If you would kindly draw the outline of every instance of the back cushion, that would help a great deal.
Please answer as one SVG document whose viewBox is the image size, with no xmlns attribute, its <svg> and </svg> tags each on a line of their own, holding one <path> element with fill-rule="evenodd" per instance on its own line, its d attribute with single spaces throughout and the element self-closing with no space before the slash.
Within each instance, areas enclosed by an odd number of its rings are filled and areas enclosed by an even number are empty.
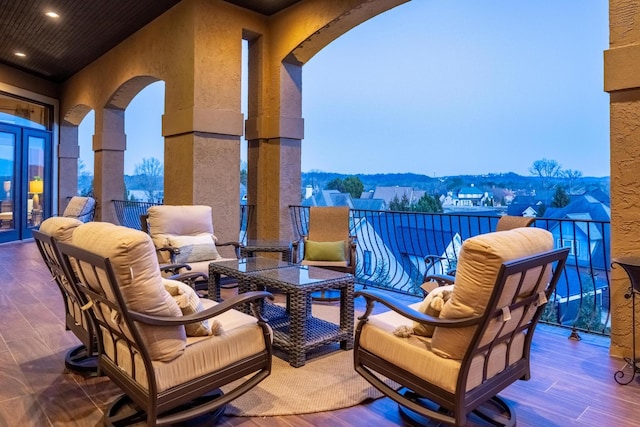
<svg viewBox="0 0 640 427">
<path fill-rule="evenodd" d="M 71 242 L 72 236 L 74 231 L 78 226 L 83 224 L 82 221 L 75 218 L 59 217 L 50 217 L 43 221 L 40 226 L 40 231 L 52 237 L 58 241 L 69 243 Z"/>
<path fill-rule="evenodd" d="M 198 205 L 180 205 L 178 206 L 168 205 L 151 206 L 147 211 L 148 216 L 149 232 L 152 237 L 160 234 L 167 235 L 196 235 L 204 233 L 214 234 L 212 219 L 212 210 L 210 206 Z"/>
<path fill-rule="evenodd" d="M 460 254 L 455 279 L 455 286 L 451 297 L 443 306 L 440 317 L 454 319 L 483 314 L 493 290 L 501 265 L 506 262 L 548 251 L 553 249 L 553 235 L 546 230 L 537 228 L 519 228 L 513 230 L 483 234 L 464 240 Z M 432 350 L 440 356 L 455 359 L 461 359 L 469 345 L 476 327 L 465 328 L 436 328 L 432 341 Z"/>
<path fill-rule="evenodd" d="M 63 217 L 69 217 L 76 218 L 83 222 L 86 222 L 92 219 L 95 207 L 96 201 L 91 197 L 73 196 L 70 201 L 63 213 Z"/>
<path fill-rule="evenodd" d="M 96 254 L 110 259 L 121 292 L 128 308 L 142 313 L 157 316 L 182 316 L 182 312 L 169 293 L 165 290 L 153 244 L 149 236 L 144 232 L 104 222 L 90 222 L 79 226 L 73 233 L 73 244 Z M 138 323 L 139 330 L 152 359 L 160 361 L 170 361 L 182 353 L 186 344 L 186 334 L 183 326 L 167 327 L 146 326 Z"/>
</svg>

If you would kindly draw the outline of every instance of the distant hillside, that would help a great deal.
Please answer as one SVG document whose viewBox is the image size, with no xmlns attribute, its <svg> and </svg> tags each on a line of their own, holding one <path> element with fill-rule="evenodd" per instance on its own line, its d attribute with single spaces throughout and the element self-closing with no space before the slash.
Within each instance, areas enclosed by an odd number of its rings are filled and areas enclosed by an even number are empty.
<svg viewBox="0 0 640 427">
<path fill-rule="evenodd" d="M 445 176 L 436 178 L 424 175 L 409 173 L 383 174 L 344 174 L 318 171 L 302 172 L 302 187 L 304 188 L 308 185 L 321 189 L 325 189 L 328 183 L 337 177 L 343 179 L 350 176 L 358 176 L 364 185 L 366 191 L 372 190 L 379 186 L 405 186 L 426 191 L 431 194 L 442 194 L 462 187 L 471 185 L 484 191 L 500 188 L 528 192 L 540 190 L 541 178 L 532 176 L 522 176 L 511 172 L 498 174 Z M 568 179 L 562 178 L 557 178 L 551 181 L 555 185 L 561 185 L 568 189 L 570 185 L 573 193 L 581 193 L 595 189 L 600 189 L 609 195 L 610 177 L 582 177 L 570 183 Z"/>
</svg>

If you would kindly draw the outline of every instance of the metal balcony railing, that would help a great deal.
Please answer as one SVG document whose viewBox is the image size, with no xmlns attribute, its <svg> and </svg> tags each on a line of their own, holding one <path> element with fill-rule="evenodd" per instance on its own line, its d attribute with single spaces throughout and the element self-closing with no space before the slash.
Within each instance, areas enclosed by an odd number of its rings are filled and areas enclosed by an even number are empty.
<svg viewBox="0 0 640 427">
<path fill-rule="evenodd" d="M 373 287 L 418 296 L 422 295 L 420 289 L 425 273 L 441 274 L 455 267 L 462 241 L 478 234 L 494 231 L 499 217 L 464 214 L 437 214 L 409 212 L 372 211 L 351 209 L 351 233 L 357 237 L 357 257 L 356 282 L 362 286 Z M 609 292 L 610 264 L 610 222 L 569 219 L 537 218 L 533 226 L 546 229 L 553 234 L 557 247 L 570 247 L 571 251 L 561 279 L 543 317 L 544 322 L 570 328 L 575 332 L 582 331 L 606 335 L 610 335 L 610 296 Z M 296 238 L 307 234 L 308 220 L 308 207 L 290 205 L 290 213 Z M 425 255 L 434 255 L 443 258 L 438 262 L 426 262 Z"/>
</svg>

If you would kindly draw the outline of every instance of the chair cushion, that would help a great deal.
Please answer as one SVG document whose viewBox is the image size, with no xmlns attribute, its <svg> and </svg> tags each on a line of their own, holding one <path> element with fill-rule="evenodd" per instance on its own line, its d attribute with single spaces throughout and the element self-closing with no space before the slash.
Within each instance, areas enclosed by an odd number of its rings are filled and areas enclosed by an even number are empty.
<svg viewBox="0 0 640 427">
<path fill-rule="evenodd" d="M 323 242 L 309 240 L 305 240 L 305 254 L 304 259 L 310 261 L 324 261 L 337 262 L 346 260 L 345 253 L 345 241 Z"/>
<path fill-rule="evenodd" d="M 83 222 L 75 218 L 57 217 L 50 217 L 43 221 L 40 226 L 40 231 L 54 238 L 58 241 L 67 243 L 71 242 L 73 232 L 78 226 L 83 224 Z"/>
<path fill-rule="evenodd" d="M 483 234 L 465 240 L 462 246 L 458 262 L 454 288 L 451 298 L 444 305 L 439 317 L 453 319 L 481 315 L 484 311 L 494 287 L 501 265 L 505 262 L 548 251 L 553 249 L 553 235 L 546 230 L 537 228 L 518 228 L 512 230 Z M 465 328 L 436 328 L 432 341 L 432 350 L 444 358 L 462 359 L 474 332 L 474 326 Z M 518 285 L 517 280 L 507 283 L 503 295 L 512 296 L 513 289 Z M 536 285 L 524 283 L 522 290 L 531 289 Z"/>
<path fill-rule="evenodd" d="M 204 306 L 200 298 L 192 287 L 182 282 L 174 280 L 163 279 L 164 287 L 174 299 L 180 308 L 183 315 L 195 314 L 204 310 Z M 221 332 L 219 321 L 206 319 L 200 322 L 185 325 L 187 336 L 198 336 L 219 335 Z"/>
<path fill-rule="evenodd" d="M 86 222 L 92 220 L 96 202 L 92 197 L 73 196 L 69 202 L 63 213 L 63 217 L 69 217 L 76 218 L 83 222 Z"/>
<path fill-rule="evenodd" d="M 81 225 L 74 230 L 72 244 L 111 260 L 120 291 L 128 308 L 141 313 L 157 316 L 183 316 L 180 308 L 164 287 L 154 246 L 149 236 L 141 231 L 104 222 L 90 222 Z M 141 335 L 152 360 L 169 362 L 184 352 L 186 344 L 186 335 L 184 326 L 166 327 L 156 327 L 148 325 L 138 324 Z M 98 284 L 89 277 L 88 285 L 97 290 Z"/>
<path fill-rule="evenodd" d="M 161 235 L 197 235 L 205 233 L 210 234 L 214 234 L 212 219 L 212 210 L 210 206 L 198 205 L 181 205 L 179 206 L 167 205 L 150 206 L 147 212 L 148 216 L 149 234 L 155 237 Z"/>
<path fill-rule="evenodd" d="M 426 381 L 455 394 L 461 364 L 459 360 L 443 358 L 431 351 L 433 343 L 432 339 L 418 335 L 411 335 L 407 338 L 399 337 L 392 332 L 402 325 L 407 325 L 408 319 L 393 311 L 388 311 L 377 315 L 370 316 L 368 321 L 362 328 L 360 337 L 359 346 Z M 522 356 L 522 348 L 524 341 L 524 334 L 519 334 L 510 348 L 504 343 L 498 345 L 492 352 L 489 360 L 483 355 L 476 356 L 472 361 L 466 383 L 466 391 L 470 390 L 482 383 L 482 376 L 486 361 L 487 379 L 492 377 L 504 370 L 505 364 L 512 364 Z M 416 303 L 409 306 L 417 311 L 421 303 Z"/>
<path fill-rule="evenodd" d="M 193 236 L 188 235 L 182 236 L 168 235 L 166 241 L 166 246 L 177 248 L 181 251 L 175 257 L 175 262 L 180 263 L 187 263 L 203 261 L 213 261 L 221 258 L 215 245 L 215 236 L 208 233 L 205 233 Z"/>
<path fill-rule="evenodd" d="M 154 371 L 159 393 L 191 380 L 233 364 L 266 349 L 263 329 L 258 325 L 255 317 L 233 310 L 229 310 L 216 317 L 220 322 L 224 331 L 221 335 L 204 337 L 188 337 L 186 348 L 182 356 L 167 363 L 154 363 Z M 148 387 L 145 368 L 141 359 L 135 358 L 135 379 L 144 387 Z M 129 358 L 123 358 L 123 363 L 120 367 L 131 376 L 134 371 Z M 105 350 L 110 356 L 114 354 L 114 344 L 108 341 Z M 118 345 L 118 351 L 127 351 L 121 341 Z M 216 302 L 208 301 L 207 306 L 218 304 Z"/>
</svg>

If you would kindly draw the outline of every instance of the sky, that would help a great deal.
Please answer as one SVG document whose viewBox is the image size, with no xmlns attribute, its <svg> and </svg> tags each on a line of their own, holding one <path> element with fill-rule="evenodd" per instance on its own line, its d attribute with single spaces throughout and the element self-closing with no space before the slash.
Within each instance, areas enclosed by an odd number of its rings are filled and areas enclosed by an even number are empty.
<svg viewBox="0 0 640 427">
<path fill-rule="evenodd" d="M 305 121 L 305 136 L 302 142 L 302 172 L 316 170 L 349 174 L 397 173 L 409 172 L 434 176 L 512 172 L 527 176 L 533 162 L 544 158 L 557 161 L 562 168 L 581 171 L 584 176 L 609 176 L 609 95 L 603 91 L 603 51 L 608 48 L 608 0 L 544 0 L 528 1 L 496 0 L 481 2 L 474 0 L 413 0 L 369 20 L 340 37 L 314 56 L 303 68 L 303 117 Z M 164 82 L 158 82 L 147 87 L 135 97 L 124 113 L 128 147 L 125 157 L 125 174 L 132 174 L 135 166 L 145 157 L 162 158 L 161 118 L 164 100 Z M 91 166 L 90 143 L 93 124 L 89 115 L 80 126 L 81 157 L 86 165 Z M 246 144 L 243 140 L 240 159 L 246 162 Z"/>
</svg>

